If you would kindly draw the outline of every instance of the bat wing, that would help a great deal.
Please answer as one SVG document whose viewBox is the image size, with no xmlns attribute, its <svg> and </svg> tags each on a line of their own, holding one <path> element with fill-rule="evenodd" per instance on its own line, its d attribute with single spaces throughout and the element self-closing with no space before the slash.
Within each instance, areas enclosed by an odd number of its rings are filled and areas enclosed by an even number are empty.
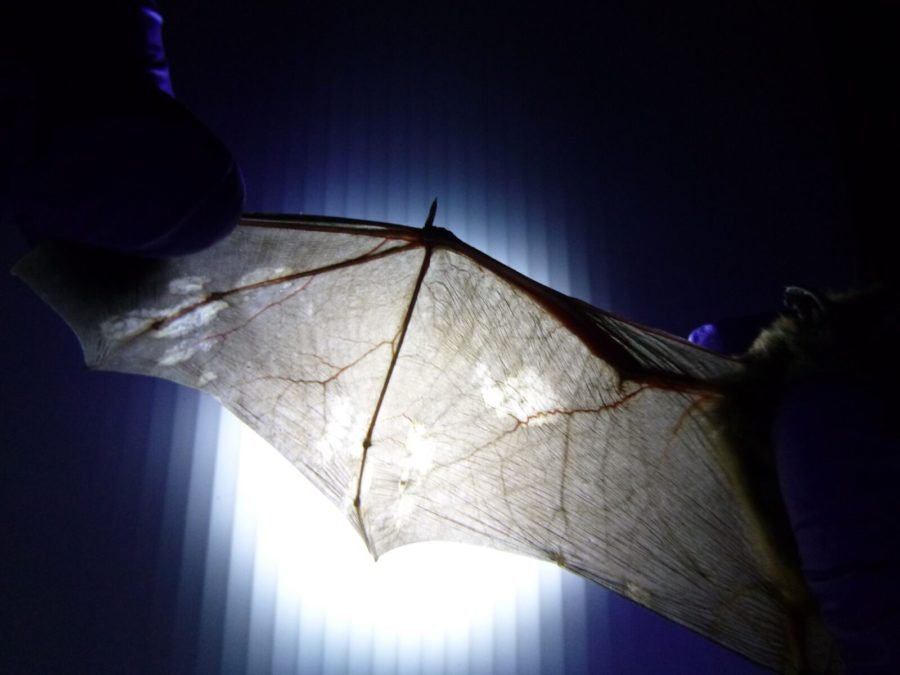
<svg viewBox="0 0 900 675">
<path fill-rule="evenodd" d="M 729 458 L 716 448 L 709 410 L 719 395 L 715 384 L 741 367 L 739 362 L 704 351 L 674 337 L 634 325 L 535 283 L 461 242 L 444 230 L 310 217 L 247 217 L 230 238 L 199 254 L 166 261 L 125 264 L 47 246 L 27 255 L 15 270 L 74 327 L 90 366 L 162 377 L 209 392 L 285 455 L 345 513 L 376 556 L 398 546 L 429 539 L 474 543 L 554 561 L 775 670 L 789 670 L 790 612 L 778 590 L 778 580 L 728 468 Z M 817 671 L 830 669 L 829 641 L 815 623 L 808 634 L 810 658 Z"/>
</svg>

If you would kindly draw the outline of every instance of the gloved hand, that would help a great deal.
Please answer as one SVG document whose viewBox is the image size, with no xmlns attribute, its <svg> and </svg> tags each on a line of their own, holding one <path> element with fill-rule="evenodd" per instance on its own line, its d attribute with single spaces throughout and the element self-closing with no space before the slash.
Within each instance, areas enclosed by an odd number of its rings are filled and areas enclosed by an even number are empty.
<svg viewBox="0 0 900 675">
<path fill-rule="evenodd" d="M 4 223 L 18 227 L 32 245 L 49 237 L 149 257 L 177 255 L 200 250 L 226 235 L 235 225 L 243 207 L 244 187 L 238 166 L 223 143 L 174 98 L 161 37 L 162 20 L 154 1 L 119 0 L 36 11 L 18 18 L 21 30 L 35 34 L 22 56 L 17 83 L 24 92 L 18 110 L 17 145 L 12 168 L 7 169 L 10 193 L 3 214 Z"/>
</svg>

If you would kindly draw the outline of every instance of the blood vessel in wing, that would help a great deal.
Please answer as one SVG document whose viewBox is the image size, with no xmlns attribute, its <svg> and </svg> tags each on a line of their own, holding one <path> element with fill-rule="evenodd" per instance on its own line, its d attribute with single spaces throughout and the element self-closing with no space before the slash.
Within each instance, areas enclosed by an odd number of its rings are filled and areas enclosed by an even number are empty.
<svg viewBox="0 0 900 675">
<path fill-rule="evenodd" d="M 753 508 L 734 457 L 719 445 L 712 411 L 723 393 L 719 384 L 741 370 L 742 362 L 705 351 L 677 338 L 633 324 L 537 284 L 430 224 L 423 228 L 315 217 L 247 216 L 232 236 L 200 254 L 140 265 L 86 261 L 84 252 L 46 245 L 22 260 L 15 270 L 67 320 L 79 338 L 91 367 L 158 376 L 209 392 L 286 456 L 344 512 L 375 556 L 401 545 L 431 539 L 480 544 L 552 560 L 775 670 L 835 670 L 829 640 L 796 593 L 796 575 L 766 535 L 766 522 Z"/>
</svg>

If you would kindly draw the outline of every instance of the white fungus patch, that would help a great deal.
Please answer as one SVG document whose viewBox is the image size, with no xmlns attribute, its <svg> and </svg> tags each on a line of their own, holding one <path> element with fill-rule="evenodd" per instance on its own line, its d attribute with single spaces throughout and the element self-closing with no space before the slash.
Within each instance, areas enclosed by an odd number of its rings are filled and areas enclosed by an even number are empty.
<svg viewBox="0 0 900 675">
<path fill-rule="evenodd" d="M 173 306 L 161 308 L 143 308 L 131 310 L 123 314 L 112 316 L 101 323 L 100 330 L 104 339 L 113 341 L 127 339 L 148 329 L 156 322 L 178 313 L 188 307 L 202 302 L 204 296 L 197 295 L 186 298 Z"/>
<path fill-rule="evenodd" d="M 170 281 L 168 287 L 169 293 L 177 295 L 186 295 L 202 291 L 204 287 L 211 280 L 207 277 L 201 276 L 188 276 Z"/>
<path fill-rule="evenodd" d="M 531 423 L 542 424 L 548 419 L 537 415 L 554 407 L 555 395 L 550 386 L 534 368 L 526 367 L 516 373 L 498 380 L 492 377 L 488 366 L 482 362 L 478 364 L 475 371 L 484 403 L 495 411 L 499 417 L 511 416 L 518 420 L 524 420 L 532 418 Z"/>
<path fill-rule="evenodd" d="M 286 276 L 292 273 L 292 270 L 284 267 L 276 267 L 272 268 L 259 268 L 246 273 L 238 280 L 237 285 L 238 288 Z"/>
<path fill-rule="evenodd" d="M 406 440 L 406 449 L 410 453 L 409 462 L 409 468 L 420 475 L 425 475 L 432 467 L 436 450 L 435 444 L 432 439 L 428 438 L 424 427 L 421 424 L 411 423 Z"/>
<path fill-rule="evenodd" d="M 219 300 L 203 304 L 172 321 L 153 333 L 153 337 L 160 338 L 181 337 L 209 323 L 221 311 L 229 306 L 225 301 Z"/>
<path fill-rule="evenodd" d="M 347 453 L 352 453 L 356 447 L 361 447 L 359 440 L 366 423 L 366 416 L 354 407 L 348 398 L 340 395 L 335 397 L 334 402 L 328 406 L 324 435 L 317 440 L 316 447 L 323 461 L 330 461 L 334 456 L 336 452 Z"/>
<path fill-rule="evenodd" d="M 206 340 L 199 340 L 197 341 L 183 341 L 167 349 L 158 361 L 158 365 L 169 367 L 185 361 L 189 359 L 199 351 L 208 351 L 212 345 L 212 341 Z M 216 374 L 212 374 L 214 379 Z"/>
<path fill-rule="evenodd" d="M 100 330 L 103 337 L 108 340 L 121 340 L 146 330 L 157 319 L 151 316 L 141 315 L 135 312 L 122 316 L 115 316 L 101 323 Z"/>
<path fill-rule="evenodd" d="M 157 362 L 162 366 L 173 366 L 192 357 L 198 348 L 196 345 L 190 345 L 183 342 L 169 348 L 163 353 L 162 358 Z"/>
<path fill-rule="evenodd" d="M 185 343 L 180 343 L 167 349 L 158 361 L 159 365 L 169 367 L 187 360 L 199 349 L 196 345 L 192 345 Z"/>
<path fill-rule="evenodd" d="M 394 528 L 395 532 L 401 530 L 415 510 L 416 506 L 416 499 L 413 495 L 401 493 L 400 497 L 396 501 L 393 506 Z"/>
<path fill-rule="evenodd" d="M 197 387 L 202 387 L 207 384 L 217 379 L 217 373 L 210 371 L 205 371 L 200 376 L 197 381 Z"/>
</svg>

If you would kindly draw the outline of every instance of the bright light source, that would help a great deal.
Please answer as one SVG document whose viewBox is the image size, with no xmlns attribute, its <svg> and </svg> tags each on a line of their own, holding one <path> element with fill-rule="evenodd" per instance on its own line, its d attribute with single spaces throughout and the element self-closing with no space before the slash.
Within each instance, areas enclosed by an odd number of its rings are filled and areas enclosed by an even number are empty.
<svg viewBox="0 0 900 675">
<path fill-rule="evenodd" d="M 294 626 L 274 627 L 275 635 L 289 633 L 300 641 L 313 624 L 327 648 L 329 632 L 342 636 L 344 647 L 355 639 L 368 640 L 377 657 L 379 641 L 398 645 L 413 644 L 422 649 L 437 645 L 439 649 L 485 649 L 484 636 L 522 641 L 523 635 L 535 637 L 532 649 L 539 656 L 539 613 L 541 604 L 559 605 L 560 570 L 553 565 L 480 547 L 440 542 L 417 544 L 389 552 L 376 563 L 344 516 L 296 470 L 290 462 L 225 410 L 220 435 L 233 441 L 239 435 L 231 553 L 233 561 L 244 561 L 243 572 L 232 562 L 230 577 L 239 574 L 252 576 L 253 615 L 275 615 L 275 623 L 286 620 Z M 487 644 L 490 651 L 500 647 Z"/>
</svg>

